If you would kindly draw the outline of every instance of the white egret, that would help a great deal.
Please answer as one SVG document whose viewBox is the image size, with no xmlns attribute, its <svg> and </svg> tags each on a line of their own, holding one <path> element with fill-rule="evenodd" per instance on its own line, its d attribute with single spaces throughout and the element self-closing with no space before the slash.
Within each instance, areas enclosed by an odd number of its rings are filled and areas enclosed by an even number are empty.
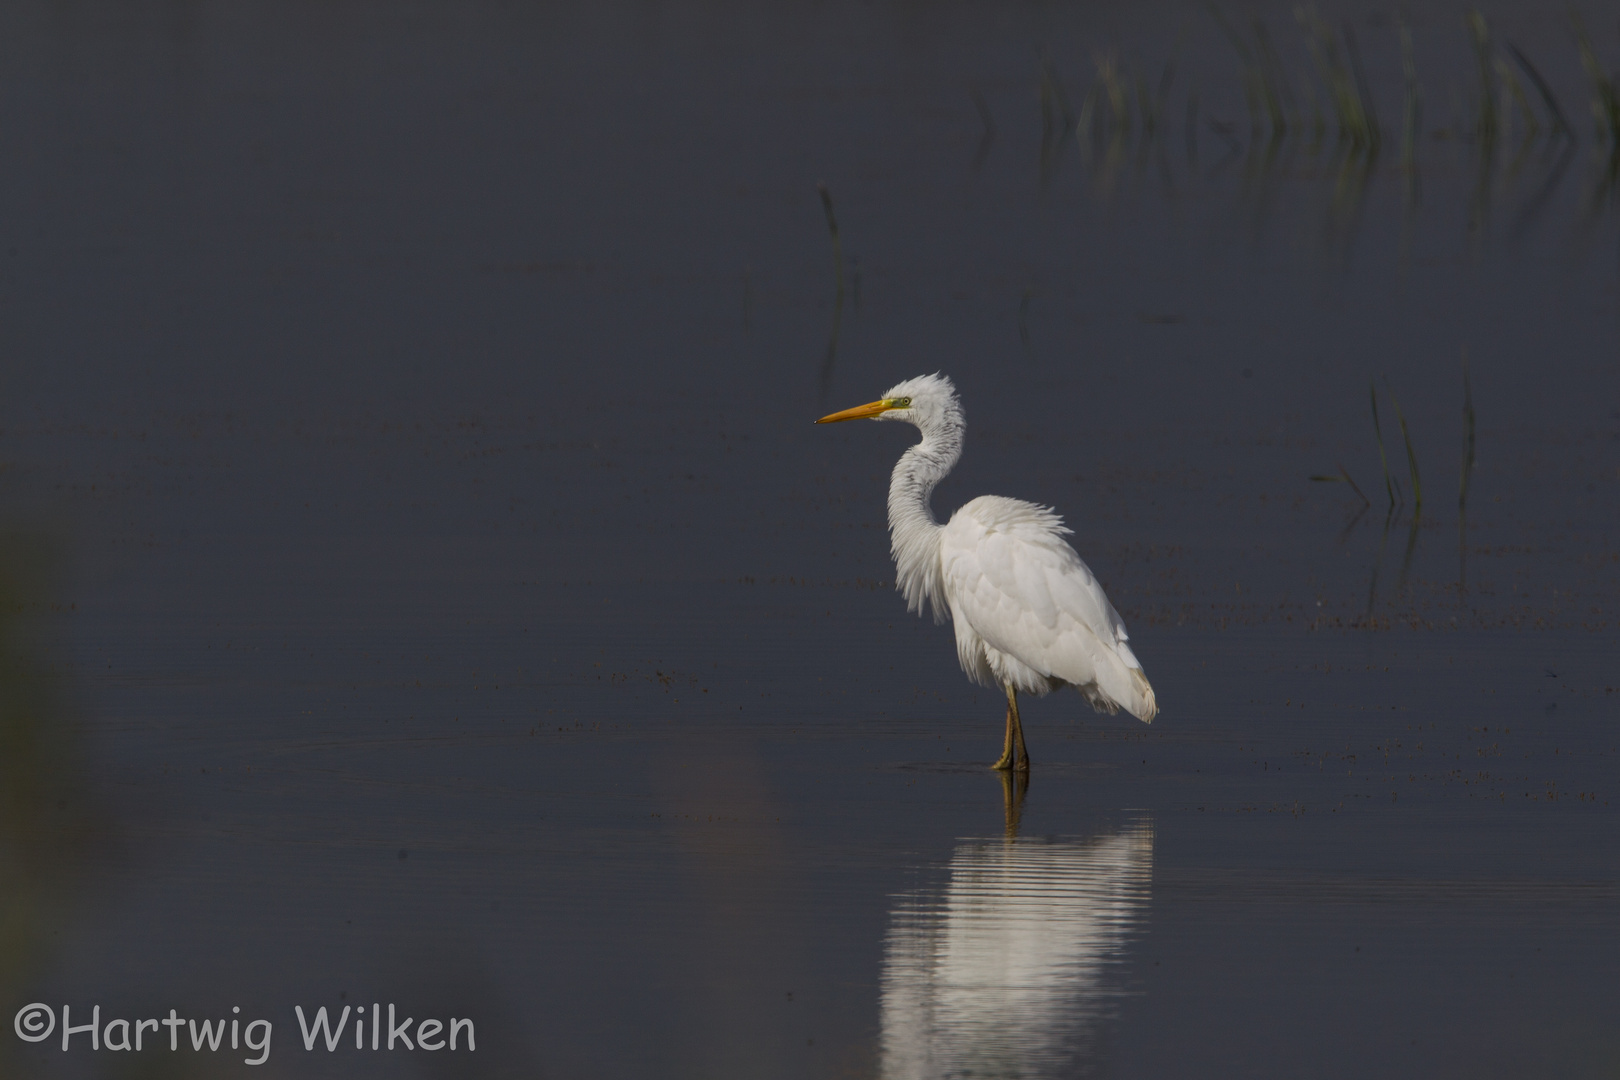
<svg viewBox="0 0 1620 1080">
<path fill-rule="evenodd" d="M 858 419 L 901 420 L 917 426 L 923 437 L 902 455 L 891 476 L 888 511 L 898 587 L 916 614 L 930 606 L 937 624 L 949 614 L 954 626 L 959 661 L 970 679 L 981 685 L 1003 687 L 1008 701 L 1004 750 L 994 769 L 1029 768 L 1017 701 L 1018 691 L 1039 696 L 1072 685 L 1098 710 L 1112 714 L 1121 708 L 1146 723 L 1158 713 L 1154 692 L 1130 647 L 1124 624 L 1087 566 L 1063 537 L 1072 533 L 1052 509 L 1005 497 L 981 496 L 960 507 L 943 526 L 935 520 L 929 502 L 931 492 L 960 459 L 966 422 L 952 382 L 936 373 L 900 382 L 876 401 L 821 418 L 816 424 Z"/>
</svg>

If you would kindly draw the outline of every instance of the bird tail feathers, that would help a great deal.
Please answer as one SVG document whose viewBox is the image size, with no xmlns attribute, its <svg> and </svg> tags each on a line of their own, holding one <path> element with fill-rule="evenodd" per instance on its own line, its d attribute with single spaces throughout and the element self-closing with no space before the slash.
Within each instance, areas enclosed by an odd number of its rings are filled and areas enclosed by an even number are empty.
<svg viewBox="0 0 1620 1080">
<path fill-rule="evenodd" d="M 1151 723 L 1158 713 L 1155 693 L 1140 666 L 1128 666 L 1117 660 L 1111 664 L 1099 664 L 1096 681 L 1080 688 L 1093 707 L 1111 714 L 1121 708 L 1145 723 Z"/>
<path fill-rule="evenodd" d="M 1141 668 L 1131 668 L 1130 673 L 1133 691 L 1132 700 L 1123 704 L 1132 715 L 1145 723 L 1151 723 L 1158 713 L 1155 693 Z"/>
</svg>

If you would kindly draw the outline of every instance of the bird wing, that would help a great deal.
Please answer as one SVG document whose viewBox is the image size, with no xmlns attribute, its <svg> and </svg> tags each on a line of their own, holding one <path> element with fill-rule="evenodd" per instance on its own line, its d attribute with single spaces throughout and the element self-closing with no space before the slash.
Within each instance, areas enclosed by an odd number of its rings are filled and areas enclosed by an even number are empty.
<svg viewBox="0 0 1620 1080">
<path fill-rule="evenodd" d="M 1124 624 L 1087 566 L 1063 537 L 1070 532 L 1053 511 L 1019 500 L 983 496 L 965 505 L 948 521 L 941 538 L 941 559 L 945 588 L 953 608 L 985 643 L 1041 674 L 1085 688 L 1094 684 L 1109 704 L 1122 706 L 1143 720 L 1156 714 L 1153 694 L 1129 645 Z"/>
</svg>

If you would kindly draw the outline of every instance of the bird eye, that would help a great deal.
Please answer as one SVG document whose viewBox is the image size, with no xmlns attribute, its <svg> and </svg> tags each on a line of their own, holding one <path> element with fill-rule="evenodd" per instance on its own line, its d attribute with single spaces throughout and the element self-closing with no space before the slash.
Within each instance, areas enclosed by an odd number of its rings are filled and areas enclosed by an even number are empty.
<svg viewBox="0 0 1620 1080">
<path fill-rule="evenodd" d="M 901 397 L 903 398 L 890 399 L 888 403 L 889 407 L 894 408 L 910 408 L 912 399 L 909 397 Z"/>
</svg>

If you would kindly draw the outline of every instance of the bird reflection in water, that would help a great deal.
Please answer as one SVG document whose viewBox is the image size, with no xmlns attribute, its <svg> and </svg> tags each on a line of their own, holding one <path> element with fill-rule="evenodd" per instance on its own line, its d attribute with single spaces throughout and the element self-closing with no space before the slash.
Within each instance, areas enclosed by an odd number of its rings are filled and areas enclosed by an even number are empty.
<svg viewBox="0 0 1620 1080">
<path fill-rule="evenodd" d="M 1151 820 L 1142 817 L 1118 829 L 1081 840 L 1019 839 L 1016 834 L 1023 793 L 1017 778 L 1006 777 L 1007 834 L 1004 838 L 962 840 L 951 858 L 947 883 L 898 896 L 886 944 L 881 986 L 881 1075 L 887 1080 L 938 1080 L 957 1077 L 1014 1076 L 1025 1078 L 1076 1075 L 1092 1056 L 1098 1024 L 1107 1018 L 1120 991 L 1119 967 L 1131 932 L 1145 917 L 1151 875 L 1153 834 Z"/>
</svg>

